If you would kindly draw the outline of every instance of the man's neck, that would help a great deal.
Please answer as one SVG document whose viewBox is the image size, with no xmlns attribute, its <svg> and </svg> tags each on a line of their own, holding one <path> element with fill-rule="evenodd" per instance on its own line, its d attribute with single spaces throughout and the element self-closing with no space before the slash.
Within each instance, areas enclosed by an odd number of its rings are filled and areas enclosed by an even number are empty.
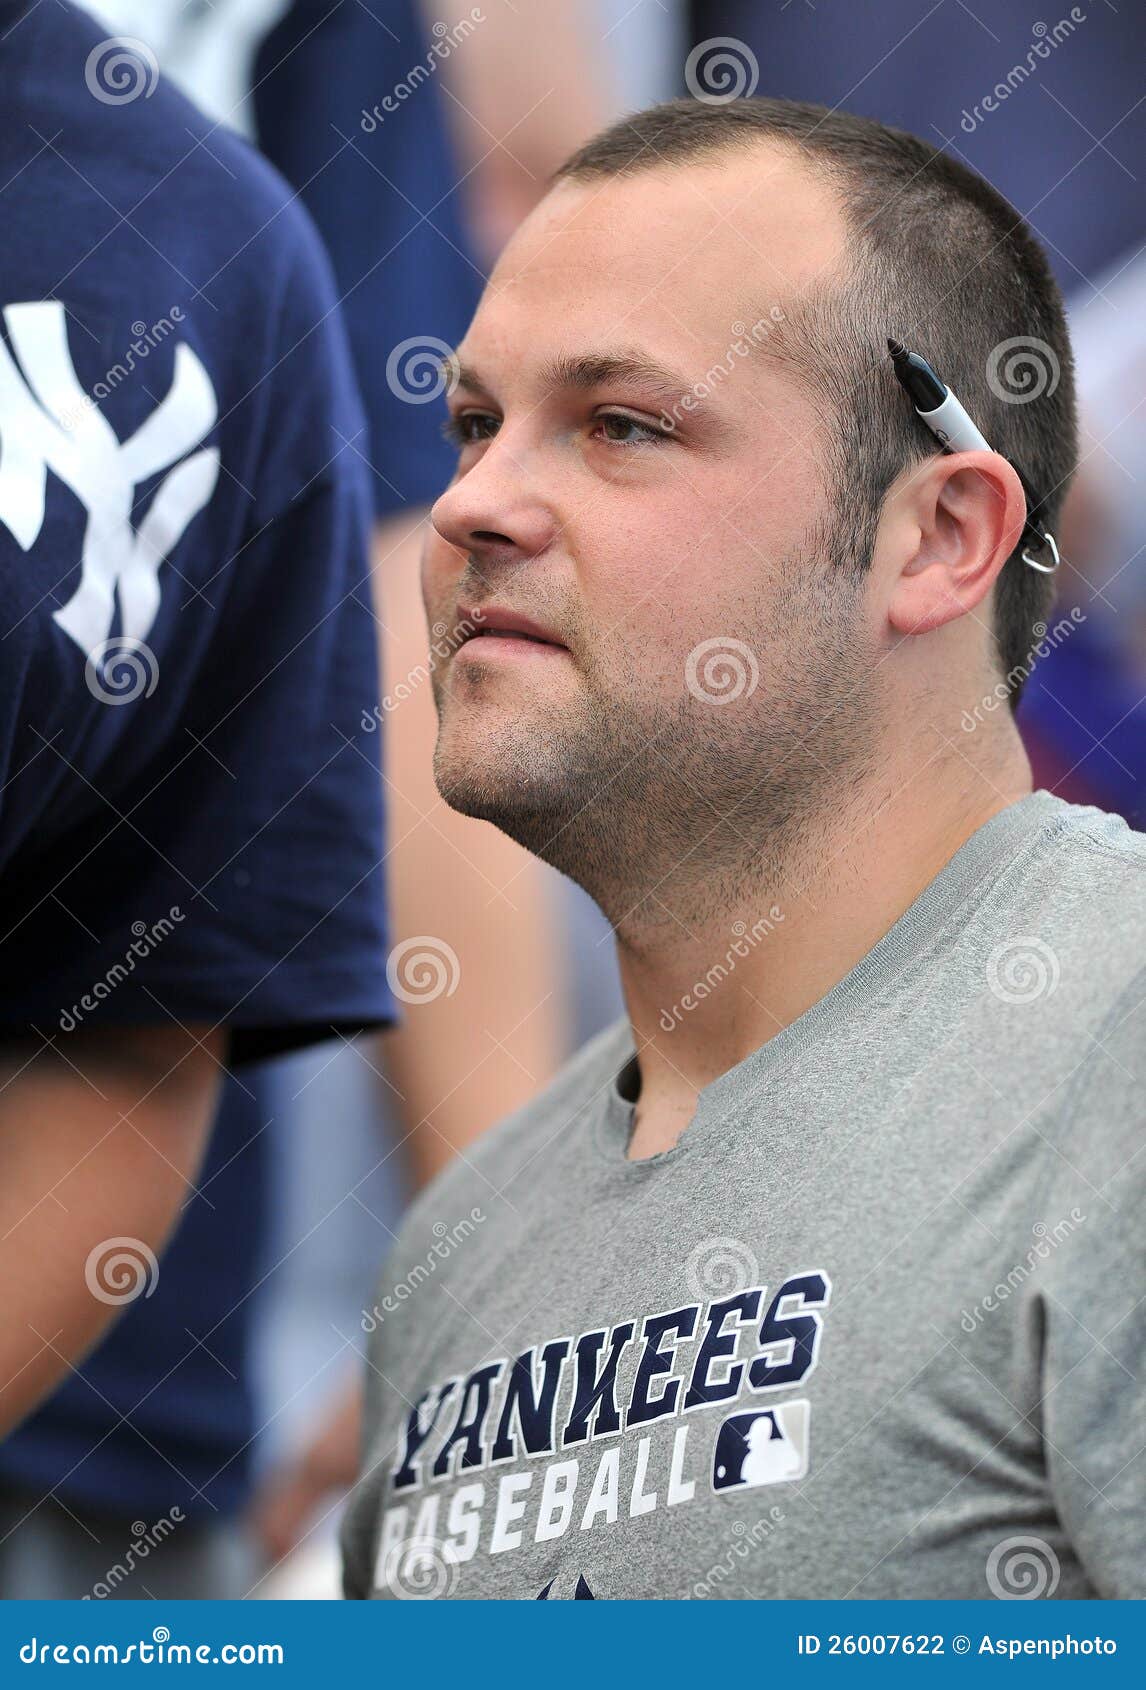
<svg viewBox="0 0 1146 1690">
<path fill-rule="evenodd" d="M 854 792 L 850 802 L 814 822 L 757 878 L 712 908 L 699 898 L 694 906 L 666 910 L 661 899 L 656 925 L 632 921 L 616 930 L 621 978 L 639 1058 L 641 1085 L 629 1155 L 637 1160 L 672 1147 L 692 1119 L 699 1091 L 801 1016 L 840 982 L 888 931 L 962 846 L 985 822 L 1032 790 L 1029 766 L 1016 738 L 1017 753 L 989 781 L 965 768 L 925 769 L 895 790 L 892 780 Z"/>
</svg>

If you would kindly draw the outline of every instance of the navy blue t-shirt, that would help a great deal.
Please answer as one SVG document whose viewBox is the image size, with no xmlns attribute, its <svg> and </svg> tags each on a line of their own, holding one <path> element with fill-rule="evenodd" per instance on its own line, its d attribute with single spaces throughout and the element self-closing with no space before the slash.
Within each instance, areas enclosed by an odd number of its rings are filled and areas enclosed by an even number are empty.
<svg viewBox="0 0 1146 1690">
<path fill-rule="evenodd" d="M 429 356 L 460 341 L 476 308 L 485 279 L 474 257 L 461 196 L 460 172 L 451 151 L 439 63 L 431 53 L 418 0 L 388 0 L 384 8 L 364 6 L 357 0 L 295 0 L 259 50 L 254 69 L 254 111 L 259 146 L 298 190 L 321 233 L 332 262 L 371 438 L 374 508 L 380 518 L 405 504 L 425 505 L 437 498 L 455 474 L 457 453 L 442 440 L 443 403 L 429 378 Z"/>
<path fill-rule="evenodd" d="M 299 0 L 259 56 L 259 141 L 300 192 L 328 246 L 371 426 L 374 512 L 431 500 L 453 475 L 453 455 L 440 438 L 441 404 L 407 404 L 385 379 L 388 352 L 407 337 L 456 342 L 467 323 L 483 281 L 470 255 L 436 86 L 423 85 L 382 137 L 362 129 L 358 116 L 423 56 L 426 47 L 412 0 L 393 0 L 383 20 L 355 5 Z M 269 1135 L 261 1072 L 247 1068 L 240 1083 L 228 1082 L 198 1189 L 161 1261 L 153 1293 L 130 1304 L 98 1348 L 41 1409 L 0 1447 L 0 1480 L 36 1496 L 53 1489 L 68 1505 L 160 1516 L 177 1502 L 189 1518 L 217 1519 L 241 1507 L 249 1489 L 255 1421 L 248 1359 L 257 1264 L 264 1226 Z M 210 171 L 207 149 L 232 169 L 242 153 L 241 179 L 250 197 L 252 180 L 276 197 L 256 227 L 276 218 L 236 264 L 217 256 L 205 269 L 221 271 L 206 291 L 219 306 L 230 308 L 237 286 L 250 298 L 254 256 L 266 242 L 310 246 L 304 218 L 280 213 L 282 190 L 222 129 L 212 130 L 182 107 L 179 120 L 194 132 L 166 156 L 201 149 L 200 166 Z M 216 222 L 187 227 L 190 245 L 225 246 Z M 59 61 L 59 77 L 77 93 L 74 48 Z M 131 219 L 147 238 L 159 239 L 143 207 Z M 356 459 L 341 465 L 347 487 L 364 466 Z M 0 79 L 16 81 L 4 48 L 0 46 Z M 327 378 L 338 378 L 344 365 L 340 344 Z M 175 222 L 189 216 L 187 206 L 168 209 Z M 330 309 L 326 278 L 322 278 L 322 311 Z M 156 368 L 155 347 L 140 369 Z M 266 751 L 275 755 L 275 737 L 266 733 Z M 187 164 L 171 180 L 186 180 Z"/>
<path fill-rule="evenodd" d="M 0 3 L 0 290 L 0 1024 L 57 1036 L 102 1022 L 203 1022 L 231 1027 L 234 1059 L 263 1055 L 330 1033 L 385 1022 L 394 1010 L 385 978 L 382 813 L 377 741 L 358 725 L 377 696 L 376 635 L 369 581 L 370 488 L 363 421 L 328 264 L 308 217 L 277 175 L 247 144 L 209 122 L 140 60 L 133 85 L 108 66 L 104 31 L 72 6 Z"/>
</svg>

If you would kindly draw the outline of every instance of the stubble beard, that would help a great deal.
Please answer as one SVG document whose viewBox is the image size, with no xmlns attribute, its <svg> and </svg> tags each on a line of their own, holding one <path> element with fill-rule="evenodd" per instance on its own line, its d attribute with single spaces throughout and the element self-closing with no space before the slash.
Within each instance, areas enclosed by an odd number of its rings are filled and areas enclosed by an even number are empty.
<svg viewBox="0 0 1146 1690">
<path fill-rule="evenodd" d="M 443 801 L 463 814 L 489 821 L 525 848 L 584 887 L 616 929 L 636 942 L 670 924 L 699 925 L 799 875 L 802 861 L 813 871 L 817 820 L 845 807 L 869 770 L 874 743 L 871 663 L 857 650 L 854 622 L 839 595 L 855 593 L 855 584 L 836 574 L 809 590 L 807 579 L 777 594 L 771 616 L 745 639 L 759 666 L 759 686 L 753 695 L 723 705 L 694 696 L 683 682 L 677 699 L 643 697 L 623 678 L 585 674 L 583 695 L 574 708 L 533 715 L 507 727 L 478 761 L 451 753 L 448 728 L 439 733 L 434 772 Z M 446 710 L 465 709 L 455 694 Z"/>
</svg>

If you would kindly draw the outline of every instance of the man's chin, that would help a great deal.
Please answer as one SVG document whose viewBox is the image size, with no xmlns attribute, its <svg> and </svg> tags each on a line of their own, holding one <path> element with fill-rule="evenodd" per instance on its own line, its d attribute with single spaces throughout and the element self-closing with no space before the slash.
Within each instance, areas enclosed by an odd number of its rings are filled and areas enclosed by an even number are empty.
<svg viewBox="0 0 1146 1690">
<path fill-rule="evenodd" d="M 618 748 L 616 735 L 605 732 L 605 712 L 587 697 L 515 698 L 511 707 L 501 699 L 459 700 L 447 686 L 438 693 L 439 730 L 434 759 L 434 779 L 443 801 L 457 812 L 492 823 L 525 848 L 566 873 L 573 874 L 596 834 L 610 831 L 599 801 L 604 797 L 608 811 L 616 808 L 617 791 L 611 774 Z"/>
<path fill-rule="evenodd" d="M 443 802 L 460 814 L 487 821 L 536 854 L 546 856 L 546 848 L 568 819 L 568 785 L 555 761 L 547 765 L 545 751 L 537 736 L 531 736 L 528 746 L 516 742 L 514 735 L 482 736 L 482 743 L 461 742 L 446 732 L 439 739 L 434 762 L 435 783 Z"/>
<path fill-rule="evenodd" d="M 444 802 L 459 813 L 497 822 L 502 815 L 522 803 L 532 805 L 534 780 L 526 776 L 525 759 L 501 737 L 465 735 L 462 743 L 455 734 L 443 732 L 439 738 L 434 761 L 435 784 Z"/>
</svg>

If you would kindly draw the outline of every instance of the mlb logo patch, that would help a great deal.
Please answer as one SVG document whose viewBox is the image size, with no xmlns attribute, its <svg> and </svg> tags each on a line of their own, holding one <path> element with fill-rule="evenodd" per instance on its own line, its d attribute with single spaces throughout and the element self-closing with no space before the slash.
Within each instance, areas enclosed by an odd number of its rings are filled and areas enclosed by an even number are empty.
<svg viewBox="0 0 1146 1690">
<path fill-rule="evenodd" d="M 806 1399 L 782 1404 L 769 1409 L 731 1416 L 722 1423 L 717 1434 L 714 1452 L 712 1486 L 715 1491 L 764 1486 L 802 1478 L 808 1469 L 810 1404 Z"/>
</svg>

